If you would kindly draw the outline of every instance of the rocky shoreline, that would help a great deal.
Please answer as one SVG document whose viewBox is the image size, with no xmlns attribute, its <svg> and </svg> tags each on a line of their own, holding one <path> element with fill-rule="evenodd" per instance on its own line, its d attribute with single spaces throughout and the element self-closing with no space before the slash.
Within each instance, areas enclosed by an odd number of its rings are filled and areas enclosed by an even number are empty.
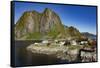
<svg viewBox="0 0 100 68">
<path fill-rule="evenodd" d="M 91 61 L 97 61 L 96 55 L 96 51 L 86 50 L 87 49 L 82 49 L 82 46 L 78 45 L 73 46 L 75 45 L 65 46 L 61 46 L 53 44 L 49 46 L 45 45 L 41 43 L 40 44 L 36 45 L 38 44 L 33 44 L 29 45 L 26 49 L 31 52 L 34 53 L 48 55 L 52 56 L 50 55 L 52 55 L 59 59 L 64 60 L 70 62 L 76 62 L 74 61 L 81 62 L 91 62 L 89 61 L 93 62 Z"/>
<path fill-rule="evenodd" d="M 58 45 L 51 46 L 41 45 L 43 46 L 39 45 L 36 45 L 32 44 L 26 48 L 28 49 L 26 50 L 33 52 L 31 53 L 44 54 L 49 55 L 53 55 L 58 58 L 62 60 L 66 60 L 70 62 L 75 61 L 76 60 L 79 53 L 79 49 L 71 49 L 70 51 L 69 47 L 65 46 L 56 46 Z"/>
</svg>

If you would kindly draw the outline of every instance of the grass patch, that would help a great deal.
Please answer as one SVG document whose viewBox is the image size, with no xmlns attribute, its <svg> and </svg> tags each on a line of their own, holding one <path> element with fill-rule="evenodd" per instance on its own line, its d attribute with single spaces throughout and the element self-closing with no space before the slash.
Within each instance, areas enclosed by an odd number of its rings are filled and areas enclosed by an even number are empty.
<svg viewBox="0 0 100 68">
<path fill-rule="evenodd" d="M 26 39 L 37 39 L 35 40 L 41 39 L 42 36 L 41 35 L 39 32 L 33 32 L 35 33 L 30 33 L 25 36 L 27 36 Z"/>
</svg>

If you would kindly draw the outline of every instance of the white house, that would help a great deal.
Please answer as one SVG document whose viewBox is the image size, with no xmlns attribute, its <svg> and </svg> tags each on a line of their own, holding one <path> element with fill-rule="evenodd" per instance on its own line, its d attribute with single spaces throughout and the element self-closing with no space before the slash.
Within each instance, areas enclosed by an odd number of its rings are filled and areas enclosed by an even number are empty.
<svg viewBox="0 0 100 68">
<path fill-rule="evenodd" d="M 44 40 L 43 39 L 42 43 L 46 44 L 50 42 L 48 40 Z"/>
<path fill-rule="evenodd" d="M 83 45 L 89 43 L 86 41 L 81 41 L 80 44 Z"/>
<path fill-rule="evenodd" d="M 58 43 L 58 40 L 54 40 L 55 43 Z"/>
<path fill-rule="evenodd" d="M 34 45 L 38 45 L 40 43 L 36 43 L 35 41 Z"/>
<path fill-rule="evenodd" d="M 65 44 L 65 41 L 61 41 L 60 43 L 60 47 L 61 46 Z"/>
<path fill-rule="evenodd" d="M 71 40 L 71 45 L 77 45 L 77 44 L 76 40 Z"/>
</svg>

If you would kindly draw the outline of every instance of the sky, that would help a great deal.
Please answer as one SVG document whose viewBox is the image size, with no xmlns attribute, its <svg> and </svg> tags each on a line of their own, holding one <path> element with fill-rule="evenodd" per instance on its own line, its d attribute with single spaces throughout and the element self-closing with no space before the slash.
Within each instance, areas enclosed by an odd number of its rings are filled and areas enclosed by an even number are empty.
<svg viewBox="0 0 100 68">
<path fill-rule="evenodd" d="M 32 3 L 28 2 L 15 2 L 14 8 L 14 12 L 15 18 L 14 22 L 15 24 L 25 11 L 32 11 L 34 10 L 41 13 L 43 12 L 45 8 L 49 8 L 50 9 L 59 15 L 59 16 L 61 20 L 62 24 L 69 26 L 73 26 L 79 30 L 81 32 L 88 32 L 94 34 L 96 34 L 96 27 L 97 29 L 96 24 L 96 19 L 97 21 L 96 16 L 96 7 L 94 6 L 85 6 L 75 5 L 71 5 L 65 4 L 67 5 L 53 4 L 48 4 L 40 3 L 36 3 L 30 2 Z"/>
</svg>

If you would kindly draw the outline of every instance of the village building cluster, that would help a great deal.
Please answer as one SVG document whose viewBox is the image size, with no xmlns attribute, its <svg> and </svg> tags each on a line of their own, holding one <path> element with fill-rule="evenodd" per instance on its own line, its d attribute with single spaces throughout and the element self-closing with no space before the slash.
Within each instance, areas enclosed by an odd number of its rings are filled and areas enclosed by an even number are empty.
<svg viewBox="0 0 100 68">
<path fill-rule="evenodd" d="M 74 46 L 72 47 L 79 45 L 77 46 L 82 46 L 82 49 L 81 47 L 80 52 L 81 50 L 80 55 L 82 62 L 89 61 L 96 61 L 96 49 L 97 51 L 96 47 L 97 49 L 96 44 L 97 46 L 96 40 L 86 38 L 82 39 L 77 40 L 79 39 L 73 39 L 67 38 L 69 39 L 63 39 L 49 40 L 44 40 L 39 43 L 35 42 L 37 43 L 34 43 L 34 45 L 39 45 L 44 46 L 45 45 L 49 47 L 50 46 L 55 46 L 56 45 L 60 47 L 65 46 Z M 88 46 L 88 47 L 87 48 L 87 46 Z"/>
<path fill-rule="evenodd" d="M 88 48 L 89 49 L 91 48 L 86 47 L 86 45 L 88 45 L 92 48 L 91 49 L 95 49 L 97 44 L 96 41 L 97 40 L 85 38 L 81 39 L 73 39 L 67 38 L 69 39 L 63 39 L 49 40 L 43 40 L 43 41 L 39 43 L 35 42 L 34 45 L 45 45 L 50 46 L 51 44 L 61 46 L 65 46 L 76 45 L 80 45 L 81 46 L 82 45 L 84 49 Z"/>
</svg>

